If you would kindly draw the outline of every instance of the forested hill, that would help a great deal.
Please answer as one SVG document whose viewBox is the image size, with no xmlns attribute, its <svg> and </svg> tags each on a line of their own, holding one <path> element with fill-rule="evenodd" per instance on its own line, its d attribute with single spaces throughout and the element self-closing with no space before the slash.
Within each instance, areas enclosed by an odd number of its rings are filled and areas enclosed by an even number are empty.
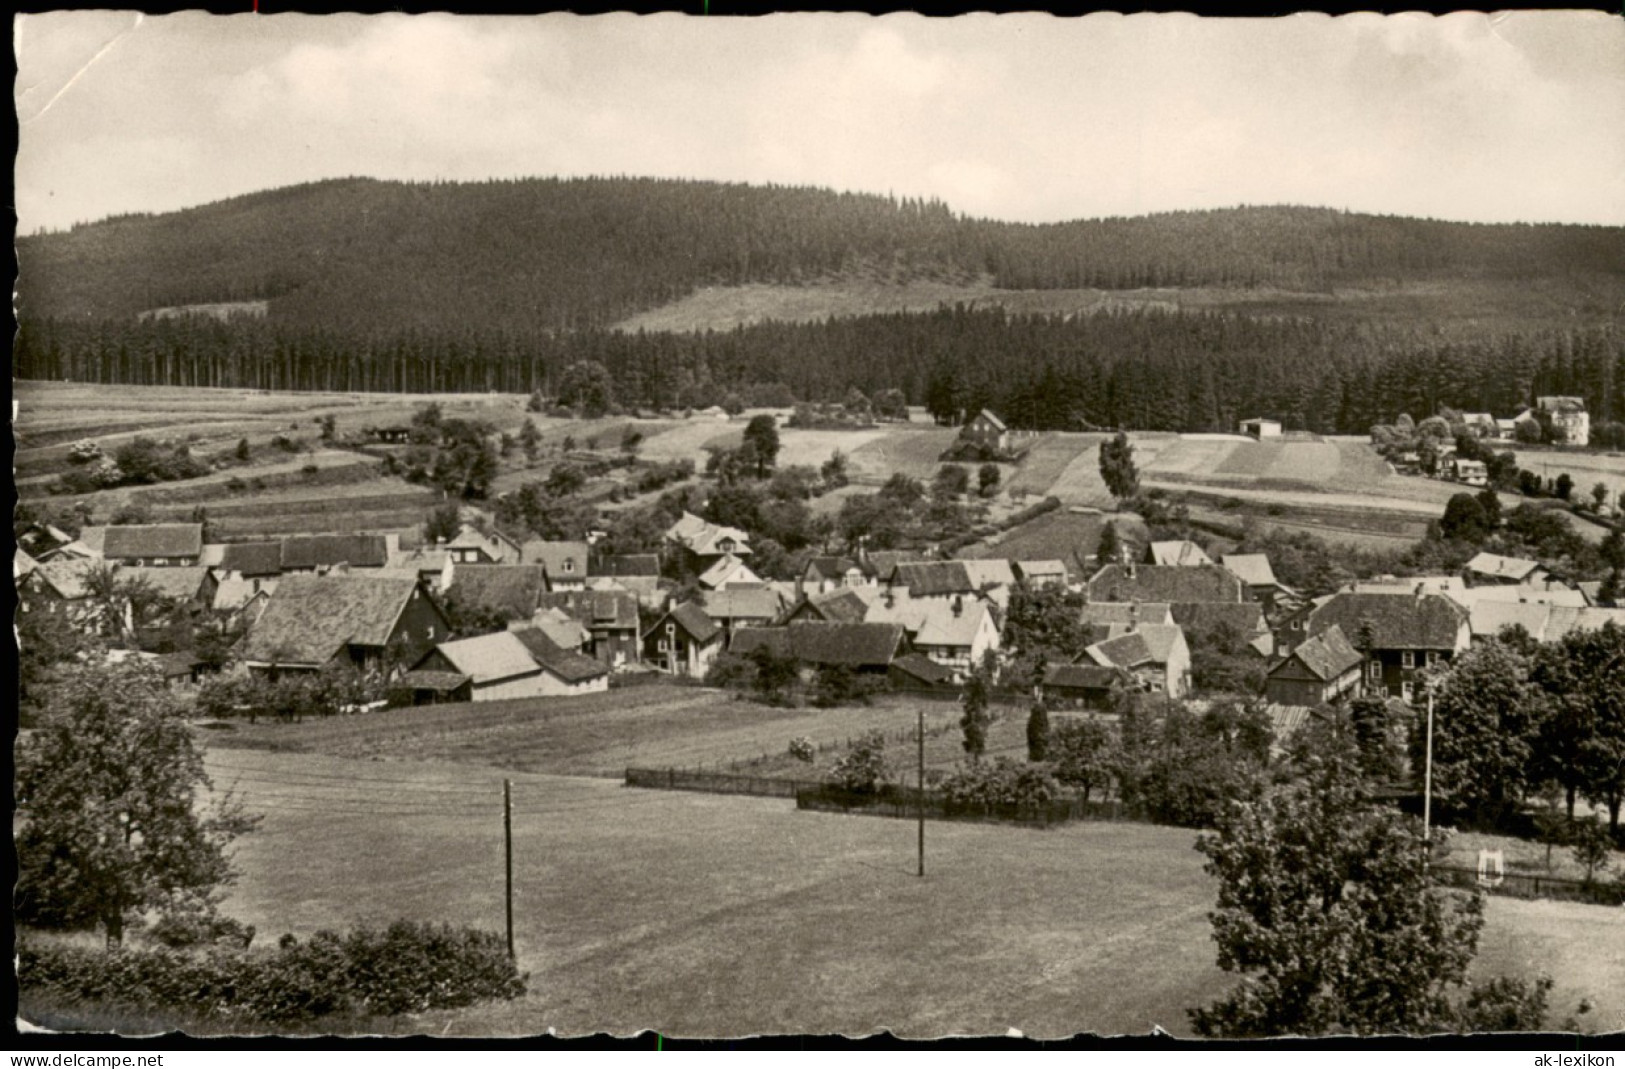
<svg viewBox="0 0 1625 1069">
<path fill-rule="evenodd" d="M 237 301 L 268 301 L 269 319 L 285 327 L 366 333 L 407 330 L 462 337 L 490 332 L 523 335 L 598 327 L 685 296 L 701 285 L 826 281 L 860 269 L 892 279 L 982 280 L 1007 288 L 1271 287 L 1294 290 L 1475 279 L 1544 281 L 1584 279 L 1625 287 L 1625 229 L 1551 225 L 1488 226 L 1372 216 L 1309 208 L 1250 208 L 1027 226 L 964 218 L 939 202 L 811 189 L 649 179 L 607 178 L 415 184 L 364 179 L 334 180 L 255 194 L 170 214 L 126 216 L 18 240 L 21 318 L 128 322 L 147 309 Z"/>
</svg>

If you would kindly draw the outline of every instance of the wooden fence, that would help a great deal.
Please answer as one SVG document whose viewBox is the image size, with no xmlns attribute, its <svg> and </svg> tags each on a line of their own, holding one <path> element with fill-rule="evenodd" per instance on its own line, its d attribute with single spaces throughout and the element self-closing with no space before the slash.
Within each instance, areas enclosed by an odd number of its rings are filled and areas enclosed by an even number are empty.
<svg viewBox="0 0 1625 1069">
<path fill-rule="evenodd" d="M 1521 898 L 1566 900 L 1610 906 L 1625 905 L 1625 885 L 1604 879 L 1590 882 L 1548 876 L 1509 872 L 1489 884 L 1481 883 L 1478 871 L 1473 868 L 1434 864 L 1429 869 L 1442 883 L 1467 888 L 1478 887 L 1489 893 Z"/>
<path fill-rule="evenodd" d="M 927 819 L 980 822 L 1009 823 L 1046 827 L 1055 824 L 1092 820 L 1118 822 L 1140 822 L 1140 818 L 1117 801 L 1083 801 L 1079 799 L 1066 799 L 1038 805 L 956 803 L 940 793 L 927 791 L 922 798 L 916 789 L 892 786 L 877 794 L 847 792 L 823 783 L 795 793 L 798 809 L 848 813 L 904 819 L 918 819 L 922 808 Z"/>
<path fill-rule="evenodd" d="M 795 798 L 798 791 L 821 786 L 818 781 L 785 779 L 679 769 L 649 769 L 627 768 L 625 774 L 625 786 L 669 790 L 682 790 L 724 794 L 741 794 L 765 797 Z"/>
</svg>

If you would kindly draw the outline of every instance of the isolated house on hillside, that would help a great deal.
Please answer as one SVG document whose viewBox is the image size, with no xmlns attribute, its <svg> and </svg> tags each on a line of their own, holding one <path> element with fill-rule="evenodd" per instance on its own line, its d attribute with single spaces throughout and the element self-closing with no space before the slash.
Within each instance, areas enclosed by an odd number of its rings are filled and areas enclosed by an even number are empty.
<svg viewBox="0 0 1625 1069">
<path fill-rule="evenodd" d="M 141 567 L 176 567 L 197 565 L 203 551 L 202 525 L 197 523 L 111 526 L 105 528 L 100 555 L 109 563 Z"/>
<path fill-rule="evenodd" d="M 539 565 L 545 568 L 550 590 L 557 591 L 584 590 L 589 572 L 589 548 L 586 542 L 529 540 L 520 549 L 518 561 L 526 565 Z"/>
<path fill-rule="evenodd" d="M 976 444 L 991 452 L 1000 453 L 1009 453 L 1011 437 L 1009 429 L 1002 419 L 987 409 L 983 409 L 966 423 L 961 431 L 960 438 Z"/>
<path fill-rule="evenodd" d="M 1143 559 L 1144 564 L 1162 566 L 1210 566 L 1215 563 L 1207 553 L 1197 544 L 1188 540 L 1153 542 L 1149 544 Z"/>
<path fill-rule="evenodd" d="M 688 602 L 673 608 L 658 618 L 643 634 L 643 660 L 664 672 L 703 679 L 719 652 L 725 648 L 727 636 L 721 625 L 712 620 L 699 604 Z"/>
<path fill-rule="evenodd" d="M 1448 661 L 1471 644 L 1470 615 L 1446 595 L 1422 591 L 1413 593 L 1338 593 L 1309 612 L 1306 631 L 1312 638 L 1336 625 L 1357 649 L 1361 644 L 1362 626 L 1369 626 L 1370 646 L 1364 677 L 1366 689 L 1411 701 L 1416 695 L 1420 672 L 1434 664 Z"/>
<path fill-rule="evenodd" d="M 1537 410 L 1549 417 L 1552 439 L 1555 443 L 1579 446 L 1589 445 L 1589 418 L 1583 398 L 1570 396 L 1542 396 L 1537 399 Z"/>
<path fill-rule="evenodd" d="M 1118 667 L 1131 674 L 1143 689 L 1173 698 L 1182 698 L 1189 692 L 1191 672 L 1190 651 L 1182 630 L 1177 625 L 1142 625 L 1133 630 L 1087 647 L 1078 663 L 1088 662 L 1103 667 Z"/>
<path fill-rule="evenodd" d="M 1213 565 L 1192 567 L 1124 564 L 1110 564 L 1101 568 L 1087 583 L 1089 601 L 1127 602 L 1131 601 L 1173 603 L 1204 601 L 1239 602 L 1245 600 L 1246 589 L 1242 581 L 1226 569 Z"/>
<path fill-rule="evenodd" d="M 1319 634 L 1301 643 L 1284 659 L 1270 669 L 1266 683 L 1266 695 L 1270 701 L 1287 705 L 1311 706 L 1332 703 L 1356 691 L 1361 681 L 1362 654 L 1354 648 L 1339 626 L 1334 624 Z"/>
<path fill-rule="evenodd" d="M 430 645 L 449 636 L 448 621 L 421 580 L 355 575 L 284 575 L 241 645 L 241 658 L 251 670 L 264 673 L 315 671 L 335 662 L 366 670 L 379 670 L 398 655 L 399 664 L 413 664 Z"/>
</svg>

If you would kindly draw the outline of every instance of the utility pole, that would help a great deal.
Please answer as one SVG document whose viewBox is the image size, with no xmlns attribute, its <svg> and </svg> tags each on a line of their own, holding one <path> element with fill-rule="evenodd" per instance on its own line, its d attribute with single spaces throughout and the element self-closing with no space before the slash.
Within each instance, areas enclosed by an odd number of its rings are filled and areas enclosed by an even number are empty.
<svg viewBox="0 0 1625 1069">
<path fill-rule="evenodd" d="M 917 876 L 923 878 L 925 874 L 925 806 L 924 783 L 924 722 L 923 707 L 918 712 L 918 727 L 917 731 L 918 753 L 917 792 L 918 816 L 918 861 Z"/>
<path fill-rule="evenodd" d="M 511 781 L 504 778 L 503 789 L 505 858 L 505 878 L 506 934 L 507 950 L 511 961 L 516 961 L 514 938 L 513 909 L 513 859 L 511 805 Z"/>
<path fill-rule="evenodd" d="M 1424 810 L 1423 867 L 1425 872 L 1429 863 L 1431 851 L 1431 770 L 1433 743 L 1434 697 L 1432 687 L 1428 685 L 1424 787 Z M 1430 681 L 1425 680 L 1426 687 Z"/>
</svg>

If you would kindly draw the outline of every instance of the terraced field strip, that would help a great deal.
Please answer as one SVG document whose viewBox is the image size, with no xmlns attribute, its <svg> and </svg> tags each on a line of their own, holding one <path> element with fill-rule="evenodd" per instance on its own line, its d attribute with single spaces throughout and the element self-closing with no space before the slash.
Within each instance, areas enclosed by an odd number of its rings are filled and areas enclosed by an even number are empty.
<svg viewBox="0 0 1625 1069">
<path fill-rule="evenodd" d="M 779 430 L 781 450 L 778 460 L 779 466 L 804 465 L 819 468 L 828 460 L 834 452 L 839 451 L 849 459 L 868 443 L 887 438 L 893 433 L 885 426 L 873 428 L 842 430 L 838 429 L 818 430 L 783 428 Z"/>
<path fill-rule="evenodd" d="M 702 469 L 707 456 L 704 445 L 731 431 L 727 423 L 713 419 L 698 418 L 677 423 L 646 437 L 638 454 L 646 459 L 671 461 L 692 458 Z"/>
<path fill-rule="evenodd" d="M 1052 433 L 1046 435 L 1030 449 L 1014 469 L 1002 465 L 1006 487 L 1013 493 L 1023 492 L 1041 497 L 1047 495 L 1073 462 L 1086 456 L 1093 456 L 1098 464 L 1097 445 L 1105 436 L 1062 433 Z"/>
<path fill-rule="evenodd" d="M 1257 445 L 1241 439 L 1221 437 L 1199 438 L 1186 436 L 1171 442 L 1156 452 L 1154 456 L 1140 463 L 1141 471 L 1148 474 L 1208 475 L 1213 473 L 1239 448 L 1245 445 Z"/>
<path fill-rule="evenodd" d="M 849 474 L 853 482 L 871 486 L 881 485 L 894 474 L 900 473 L 929 483 L 943 463 L 939 458 L 953 444 L 959 432 L 952 428 L 896 426 L 887 429 L 887 433 L 853 450 L 849 457 Z"/>
</svg>

